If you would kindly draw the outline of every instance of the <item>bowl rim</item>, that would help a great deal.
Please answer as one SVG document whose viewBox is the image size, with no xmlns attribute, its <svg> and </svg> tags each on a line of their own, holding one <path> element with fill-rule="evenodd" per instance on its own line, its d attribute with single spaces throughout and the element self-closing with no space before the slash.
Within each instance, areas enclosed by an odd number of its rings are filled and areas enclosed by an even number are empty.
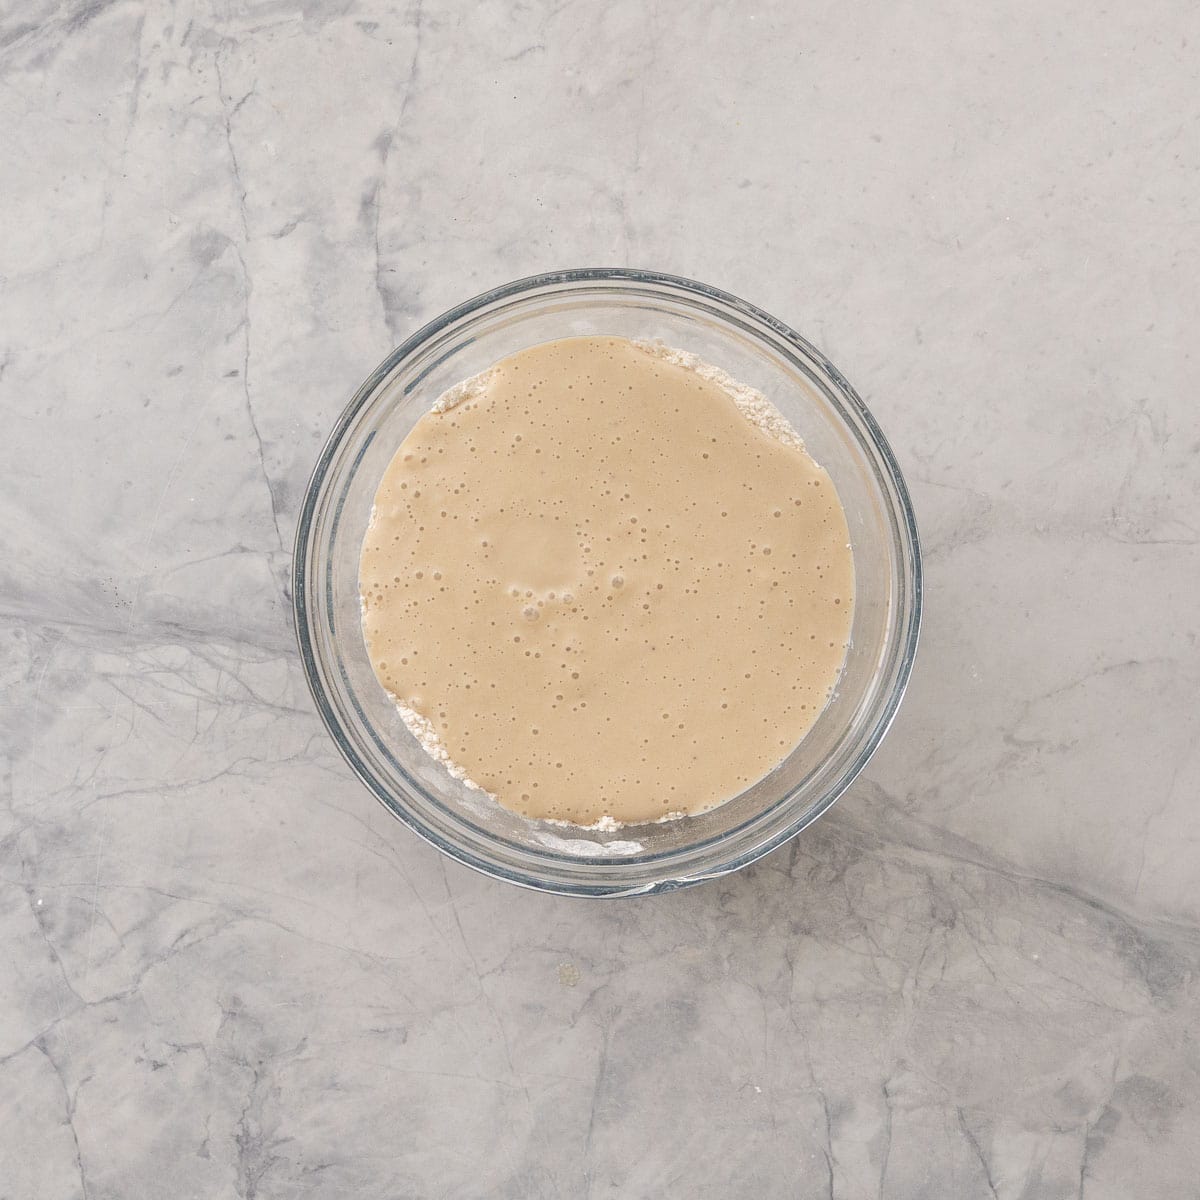
<svg viewBox="0 0 1200 1200">
<path fill-rule="evenodd" d="M 306 683 L 324 725 L 355 775 L 392 815 L 440 852 L 486 876 L 551 894 L 600 898 L 661 893 L 738 871 L 786 843 L 829 810 L 863 769 L 891 727 L 910 679 L 918 644 L 923 612 L 923 563 L 915 515 L 903 474 L 887 439 L 861 397 L 826 356 L 790 326 L 755 305 L 719 288 L 691 279 L 657 271 L 622 267 L 569 268 L 523 277 L 468 298 L 427 322 L 392 350 L 357 389 L 335 421 L 311 472 L 297 519 L 292 560 L 292 617 Z M 613 285 L 653 285 L 726 306 L 761 324 L 824 371 L 842 402 L 851 407 L 866 429 L 894 495 L 894 517 L 910 552 L 902 560 L 900 591 L 908 600 L 907 619 L 894 630 L 899 644 L 892 683 L 852 760 L 814 803 L 746 850 L 700 870 L 629 884 L 612 879 L 568 882 L 543 877 L 531 871 L 491 862 L 434 831 L 413 809 L 382 788 L 343 733 L 342 725 L 326 693 L 311 630 L 308 572 L 317 509 L 328 474 L 349 429 L 386 379 L 405 360 L 457 322 L 493 305 L 542 289 L 593 283 Z"/>
</svg>

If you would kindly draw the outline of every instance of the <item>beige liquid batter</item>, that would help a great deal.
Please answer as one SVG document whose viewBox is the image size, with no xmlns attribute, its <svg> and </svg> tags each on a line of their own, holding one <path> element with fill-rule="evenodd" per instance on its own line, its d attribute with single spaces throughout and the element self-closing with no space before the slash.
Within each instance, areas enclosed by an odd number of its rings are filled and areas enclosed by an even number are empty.
<svg viewBox="0 0 1200 1200">
<path fill-rule="evenodd" d="M 839 675 L 850 631 L 855 576 L 845 516 L 829 477 L 763 397 L 688 355 L 611 336 L 550 341 L 514 355 L 448 393 L 405 439 L 380 482 L 359 568 L 365 639 L 374 671 L 425 745 L 456 771 L 519 813 L 580 824 L 641 822 L 706 810 L 738 794 L 781 762 L 814 723 Z"/>
</svg>

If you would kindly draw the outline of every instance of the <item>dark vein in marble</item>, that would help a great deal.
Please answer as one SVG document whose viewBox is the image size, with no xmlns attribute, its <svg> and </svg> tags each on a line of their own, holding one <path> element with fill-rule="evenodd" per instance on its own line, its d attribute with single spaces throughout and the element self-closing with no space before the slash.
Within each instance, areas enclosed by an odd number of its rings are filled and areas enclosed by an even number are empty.
<svg viewBox="0 0 1200 1200">
<path fill-rule="evenodd" d="M 410 105 L 419 85 L 420 79 L 424 16 L 424 0 L 418 0 L 411 21 L 414 34 L 414 46 L 409 65 L 407 82 L 393 125 L 375 141 L 380 155 L 379 173 L 373 187 L 364 199 L 364 208 L 372 214 L 372 234 L 375 260 L 374 269 L 375 288 L 380 301 L 384 322 L 394 344 L 399 340 L 399 332 L 395 324 L 395 318 L 398 314 L 395 298 L 384 277 L 395 269 L 383 267 L 380 234 L 380 226 L 390 153 L 402 129 Z"/>
<path fill-rule="evenodd" d="M 222 112 L 224 136 L 233 178 L 236 206 L 241 228 L 242 244 L 233 248 L 241 268 L 242 279 L 243 313 L 241 328 L 244 343 L 241 379 L 245 410 L 254 440 L 258 463 L 267 491 L 272 522 L 280 556 L 284 553 L 285 544 L 280 521 L 279 502 L 274 484 L 266 465 L 264 444 L 251 397 L 250 381 L 251 327 L 251 305 L 252 283 L 245 256 L 250 242 L 249 223 L 246 208 L 247 190 L 235 144 L 232 120 L 254 93 L 253 88 L 231 107 L 226 93 L 220 53 L 213 58 L 218 84 L 218 96 Z"/>
<path fill-rule="evenodd" d="M 994 1199 L 998 1200 L 998 1192 L 991 1171 L 990 1167 L 976 1136 L 967 1123 L 964 1111 L 960 1105 L 955 1110 L 960 1129 L 978 1161 L 990 1194 Z"/>
<path fill-rule="evenodd" d="M 78 1171 L 81 1190 L 84 1200 L 89 1200 L 90 1194 L 75 1118 L 77 1097 L 77 1093 L 72 1093 L 64 1077 L 61 1067 L 50 1051 L 43 1036 L 33 1043 L 50 1066 L 62 1090 L 65 1103 L 65 1123 L 70 1132 L 73 1144 L 75 1165 Z"/>
</svg>

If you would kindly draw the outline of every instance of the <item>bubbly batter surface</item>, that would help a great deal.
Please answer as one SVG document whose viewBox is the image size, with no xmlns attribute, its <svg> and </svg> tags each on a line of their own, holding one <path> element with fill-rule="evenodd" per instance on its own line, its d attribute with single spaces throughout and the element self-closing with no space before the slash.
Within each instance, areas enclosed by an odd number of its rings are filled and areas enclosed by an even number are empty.
<svg viewBox="0 0 1200 1200">
<path fill-rule="evenodd" d="M 535 345 L 451 390 L 404 440 L 379 485 L 360 564 L 364 636 L 374 671 L 425 745 L 453 769 L 519 813 L 582 824 L 647 821 L 710 809 L 755 783 L 787 756 L 821 712 L 843 664 L 852 616 L 854 574 L 845 515 L 829 477 L 763 397 L 686 354 L 614 337 L 582 337 Z"/>
</svg>

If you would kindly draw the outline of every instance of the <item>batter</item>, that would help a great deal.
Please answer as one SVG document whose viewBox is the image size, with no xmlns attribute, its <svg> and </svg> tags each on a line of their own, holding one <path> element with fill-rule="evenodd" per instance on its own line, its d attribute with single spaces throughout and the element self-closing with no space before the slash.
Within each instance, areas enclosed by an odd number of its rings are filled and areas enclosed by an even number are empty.
<svg viewBox="0 0 1200 1200">
<path fill-rule="evenodd" d="M 375 673 L 423 744 L 454 772 L 525 816 L 605 827 L 702 812 L 745 790 L 782 761 L 816 721 L 840 675 L 851 625 L 855 577 L 846 519 L 832 482 L 764 397 L 687 353 L 613 337 L 579 337 L 533 346 L 452 389 L 416 425 L 395 454 L 379 486 L 360 564 L 364 638 Z"/>
</svg>

